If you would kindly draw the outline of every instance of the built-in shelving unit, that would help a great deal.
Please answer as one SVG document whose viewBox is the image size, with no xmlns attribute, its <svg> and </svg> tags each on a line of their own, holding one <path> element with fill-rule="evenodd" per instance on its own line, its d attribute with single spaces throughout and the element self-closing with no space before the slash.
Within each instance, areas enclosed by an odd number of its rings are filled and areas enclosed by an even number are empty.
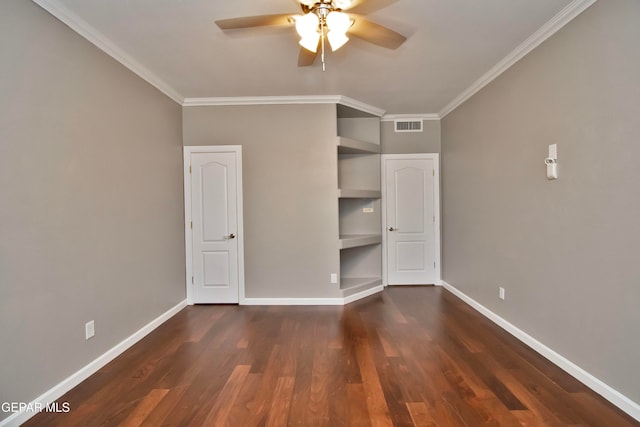
<svg viewBox="0 0 640 427">
<path fill-rule="evenodd" d="M 340 271 L 340 288 L 345 297 L 368 291 L 382 289 L 381 213 L 380 167 L 380 125 L 379 118 L 346 107 L 338 106 L 338 133 L 337 142 L 338 168 L 339 229 Z"/>
</svg>

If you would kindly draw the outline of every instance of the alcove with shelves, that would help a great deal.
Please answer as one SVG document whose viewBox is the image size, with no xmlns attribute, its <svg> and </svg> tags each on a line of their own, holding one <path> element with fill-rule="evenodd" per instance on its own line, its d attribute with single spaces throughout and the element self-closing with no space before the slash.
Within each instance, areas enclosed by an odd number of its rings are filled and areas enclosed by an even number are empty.
<svg viewBox="0 0 640 427">
<path fill-rule="evenodd" d="M 340 270 L 340 287 L 344 297 L 366 292 L 382 290 L 382 258 L 380 166 L 380 118 L 351 108 L 338 105 L 337 124 L 338 133 L 337 142 L 338 171 L 339 229 Z"/>
</svg>

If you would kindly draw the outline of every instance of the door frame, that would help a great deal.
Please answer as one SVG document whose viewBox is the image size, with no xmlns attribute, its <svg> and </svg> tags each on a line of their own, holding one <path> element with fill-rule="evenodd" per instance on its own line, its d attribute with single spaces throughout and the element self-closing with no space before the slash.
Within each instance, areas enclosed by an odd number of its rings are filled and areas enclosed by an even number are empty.
<svg viewBox="0 0 640 427">
<path fill-rule="evenodd" d="M 387 205 L 386 182 L 386 160 L 413 160 L 428 159 L 433 160 L 434 168 L 434 213 L 435 219 L 434 224 L 435 256 L 436 270 L 435 268 L 436 280 L 435 285 L 441 285 L 441 239 L 440 210 L 440 180 L 439 153 L 415 153 L 413 154 L 381 154 L 381 205 L 382 227 L 382 278 L 384 286 L 389 286 L 388 281 L 387 232 Z"/>
<path fill-rule="evenodd" d="M 238 296 L 239 304 L 244 304 L 245 298 L 244 257 L 243 208 L 242 159 L 242 146 L 238 145 L 222 145 L 218 146 L 183 146 L 184 195 L 185 229 L 185 263 L 186 269 L 185 284 L 186 288 L 187 304 L 193 305 L 193 239 L 191 226 L 192 216 L 191 205 L 192 207 L 191 186 L 190 159 L 192 153 L 219 153 L 232 152 L 236 154 L 237 163 L 236 167 L 237 213 L 238 276 Z"/>
</svg>

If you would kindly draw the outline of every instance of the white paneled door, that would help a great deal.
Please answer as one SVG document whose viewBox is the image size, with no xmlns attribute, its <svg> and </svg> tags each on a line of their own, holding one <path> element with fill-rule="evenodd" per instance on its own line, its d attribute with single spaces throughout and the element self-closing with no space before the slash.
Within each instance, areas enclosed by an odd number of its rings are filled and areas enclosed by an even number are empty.
<svg viewBox="0 0 640 427">
<path fill-rule="evenodd" d="M 242 270 L 241 199 L 240 150 L 230 146 L 225 152 L 225 147 L 209 147 L 213 152 L 206 152 L 206 146 L 197 151 L 198 147 L 185 147 L 185 168 L 189 168 L 185 190 L 189 192 L 186 218 L 191 218 L 187 232 L 191 237 L 191 242 L 187 242 L 187 251 L 191 250 L 191 261 L 187 253 L 187 271 L 192 275 L 187 286 L 191 286 L 189 297 L 191 303 L 238 303 Z"/>
<path fill-rule="evenodd" d="M 440 280 L 439 249 L 438 156 L 430 154 L 418 154 L 414 155 L 382 155 L 384 212 L 385 261 L 387 284 L 391 285 L 414 284 L 438 284 Z"/>
</svg>

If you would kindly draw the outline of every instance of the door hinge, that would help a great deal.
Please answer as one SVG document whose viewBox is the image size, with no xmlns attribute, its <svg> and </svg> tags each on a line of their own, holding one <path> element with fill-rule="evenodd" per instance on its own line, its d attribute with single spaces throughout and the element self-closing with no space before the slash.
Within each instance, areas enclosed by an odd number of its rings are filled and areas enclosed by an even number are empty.
<svg viewBox="0 0 640 427">
<path fill-rule="evenodd" d="M 193 223 L 191 220 L 190 224 L 190 228 L 193 229 Z"/>
<path fill-rule="evenodd" d="M 434 262 L 434 270 L 436 267 L 436 262 Z"/>
<path fill-rule="evenodd" d="M 435 170 L 432 170 L 432 176 L 435 176 Z"/>
<path fill-rule="evenodd" d="M 191 175 L 192 171 L 192 168 L 190 164 L 189 168 L 189 172 Z"/>
<path fill-rule="evenodd" d="M 194 278 L 194 276 L 192 276 L 192 284 L 194 284 L 195 283 Z"/>
</svg>

